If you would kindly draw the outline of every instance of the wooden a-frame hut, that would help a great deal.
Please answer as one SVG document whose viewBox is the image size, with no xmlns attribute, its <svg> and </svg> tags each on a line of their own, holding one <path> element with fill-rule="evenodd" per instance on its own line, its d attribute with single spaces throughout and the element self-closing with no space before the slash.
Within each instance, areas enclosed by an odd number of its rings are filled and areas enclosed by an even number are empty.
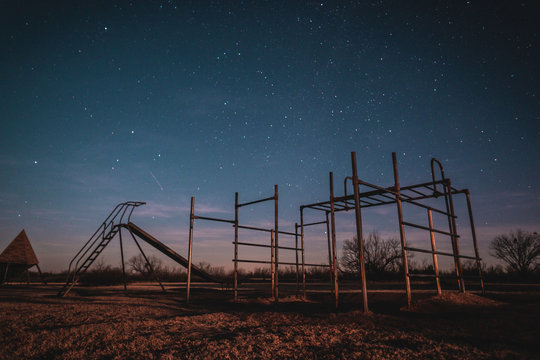
<svg viewBox="0 0 540 360">
<path fill-rule="evenodd" d="M 4 250 L 0 255 L 0 284 L 5 283 L 9 278 L 14 277 L 28 271 L 31 267 L 36 266 L 41 276 L 44 283 L 46 283 L 43 277 L 38 264 L 39 262 L 32 247 L 24 229 L 23 229 Z"/>
</svg>

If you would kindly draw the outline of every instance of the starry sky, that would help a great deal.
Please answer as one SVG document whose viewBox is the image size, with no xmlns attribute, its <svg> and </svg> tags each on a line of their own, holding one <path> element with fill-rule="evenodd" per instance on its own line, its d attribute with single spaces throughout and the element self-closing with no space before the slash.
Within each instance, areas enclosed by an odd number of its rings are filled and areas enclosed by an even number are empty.
<svg viewBox="0 0 540 360">
<path fill-rule="evenodd" d="M 357 151 L 359 178 L 385 187 L 393 184 L 391 152 L 397 153 L 402 185 L 430 181 L 430 157 L 440 158 L 455 188 L 470 188 L 481 254 L 490 264 L 488 244 L 495 235 L 519 228 L 540 231 L 540 187 L 539 27 L 540 5 L 533 1 L 136 1 L 1 1 L 0 64 L 0 247 L 5 247 L 24 227 L 45 271 L 61 271 L 117 203 L 130 200 L 148 202 L 134 213 L 133 221 L 180 253 L 187 253 L 190 196 L 195 196 L 197 214 L 230 219 L 234 218 L 234 193 L 238 190 L 241 203 L 273 195 L 274 183 L 280 187 L 280 227 L 291 232 L 299 218 L 299 205 L 328 200 L 328 172 L 334 171 L 337 195 L 341 195 L 343 178 L 351 174 L 350 151 Z M 233 231 L 230 225 L 196 221 L 194 260 L 231 267 Z M 384 236 L 397 236 L 395 205 L 365 211 L 365 232 L 377 230 Z M 241 224 L 270 227 L 273 220 L 273 204 L 261 204 L 240 210 Z M 326 249 L 324 226 L 311 231 L 306 246 L 307 262 L 323 263 Z M 354 234 L 353 214 L 338 215 L 338 247 Z M 267 235 L 241 231 L 241 241 L 267 241 Z M 119 264 L 118 248 L 113 245 L 103 254 L 110 263 Z M 241 258 L 269 257 L 241 247 Z M 324 214 L 306 213 L 307 220 L 320 221 Z M 136 254 L 131 242 L 126 251 Z M 467 221 L 460 228 L 466 234 Z"/>
</svg>

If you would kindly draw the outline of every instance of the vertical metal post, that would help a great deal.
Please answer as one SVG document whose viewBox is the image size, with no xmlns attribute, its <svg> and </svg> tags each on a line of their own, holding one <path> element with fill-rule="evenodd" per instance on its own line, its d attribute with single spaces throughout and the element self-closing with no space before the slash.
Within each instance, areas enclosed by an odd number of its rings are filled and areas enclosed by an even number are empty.
<svg viewBox="0 0 540 360">
<path fill-rule="evenodd" d="M 194 197 L 191 197 L 190 223 L 189 232 L 188 256 L 187 282 L 187 285 L 186 302 L 190 302 L 190 295 L 191 277 L 192 255 L 193 236 L 194 220 Z"/>
<path fill-rule="evenodd" d="M 148 258 L 144 252 L 142 248 L 136 239 L 135 236 L 128 226 L 128 230 L 138 248 L 146 262 L 147 267 L 149 271 L 153 277 L 159 284 L 163 292 L 167 292 L 166 291 L 164 287 L 159 278 L 155 272 Z"/>
<path fill-rule="evenodd" d="M 295 250 L 296 270 L 296 276 L 297 290 L 297 294 L 298 296 L 299 288 L 299 266 L 298 247 L 298 235 L 299 237 L 298 230 L 298 223 L 295 223 Z"/>
<path fill-rule="evenodd" d="M 239 203 L 238 196 L 238 192 L 236 192 L 235 195 L 235 218 L 234 247 L 234 301 L 237 302 L 238 298 L 238 207 Z"/>
<path fill-rule="evenodd" d="M 6 263 L 5 271 L 4 274 L 2 284 L 4 284 L 7 280 L 9 267 L 9 263 Z"/>
<path fill-rule="evenodd" d="M 482 269 L 477 242 L 476 234 L 473 216 L 472 211 L 472 207 L 470 199 L 470 193 L 468 189 L 465 192 L 466 196 L 468 211 L 473 242 L 476 260 L 477 266 L 480 282 L 482 292 L 484 295 L 485 291 L 482 270 Z"/>
<path fill-rule="evenodd" d="M 304 207 L 300 207 L 301 233 L 301 249 L 302 269 L 302 280 L 303 298 L 306 299 L 306 280 L 305 263 L 304 242 L 304 228 L 303 211 Z"/>
<path fill-rule="evenodd" d="M 37 267 L 39 273 L 43 283 L 45 284 L 43 285 L 47 285 L 47 284 L 46 280 L 38 264 L 34 265 Z"/>
<path fill-rule="evenodd" d="M 278 282 L 279 274 L 278 266 L 279 264 L 279 243 L 278 239 L 279 235 L 278 226 L 278 185 L 275 185 L 274 193 L 275 221 L 275 230 L 274 228 L 275 234 L 275 303 L 279 302 L 279 295 L 278 288 L 279 280 Z"/>
<path fill-rule="evenodd" d="M 330 214 L 331 212 L 331 231 L 333 259 L 332 264 L 333 262 L 333 272 L 335 296 L 335 307 L 338 308 L 339 304 L 339 296 L 337 272 L 337 253 L 336 242 L 335 219 L 335 212 L 334 195 L 333 178 L 333 174 L 331 171 L 329 175 L 330 181 L 330 199 L 331 209 Z"/>
<path fill-rule="evenodd" d="M 450 179 L 446 179 L 446 184 L 448 193 L 448 197 L 450 209 L 452 227 L 452 231 L 451 231 L 454 244 L 455 244 L 455 257 L 457 265 L 457 276 L 458 278 L 460 291 L 463 293 L 466 291 L 464 278 L 463 277 L 458 239 L 457 235 L 457 231 L 456 218 L 455 214 L 453 201 L 452 190 Z"/>
<path fill-rule="evenodd" d="M 438 295 L 441 295 L 441 290 L 439 274 L 438 262 L 437 258 L 436 249 L 435 238 L 433 230 L 434 228 L 432 214 L 431 208 L 427 210 L 428 215 L 428 219 L 430 231 L 431 246 L 433 253 L 432 252 L 433 261 L 437 290 Z"/>
<path fill-rule="evenodd" d="M 333 257 L 331 245 L 330 228 L 329 220 L 328 211 L 325 212 L 326 218 L 326 230 L 327 236 L 328 250 L 329 266 L 330 280 L 330 284 L 331 294 L 334 294 L 334 285 L 333 270 L 333 266 L 332 257 Z"/>
<path fill-rule="evenodd" d="M 274 230 L 271 230 L 271 290 L 272 298 L 275 298 L 275 256 L 274 234 Z"/>
<path fill-rule="evenodd" d="M 358 178 L 357 169 L 356 153 L 352 151 L 351 155 L 353 178 L 354 195 L 355 203 L 356 226 L 357 234 L 357 241 L 358 245 L 361 279 L 362 290 L 363 298 L 363 309 L 366 313 L 369 311 L 368 306 L 367 289 L 365 272 L 364 255 L 364 243 L 362 226 L 361 209 L 360 205 L 359 188 L 359 182 Z"/>
<path fill-rule="evenodd" d="M 122 236 L 122 232 L 120 228 L 119 232 L 119 236 L 120 248 L 121 256 L 122 272 L 122 276 L 124 287 L 124 291 L 127 291 L 127 287 L 125 269 L 124 258 L 123 245 Z"/>
<path fill-rule="evenodd" d="M 394 190 L 396 194 L 396 201 L 398 213 L 398 218 L 402 251 L 403 265 L 405 280 L 407 299 L 407 305 L 409 309 L 411 306 L 411 295 L 410 280 L 409 275 L 407 254 L 406 247 L 406 243 L 405 232 L 403 222 L 403 217 L 401 197 L 397 161 L 396 154 L 394 151 L 392 154 L 394 177 L 395 185 Z"/>
</svg>

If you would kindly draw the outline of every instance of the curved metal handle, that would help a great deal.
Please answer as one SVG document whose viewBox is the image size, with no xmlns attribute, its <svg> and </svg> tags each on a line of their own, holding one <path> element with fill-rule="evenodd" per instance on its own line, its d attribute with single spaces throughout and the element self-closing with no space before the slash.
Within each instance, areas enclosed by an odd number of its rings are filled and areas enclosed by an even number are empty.
<svg viewBox="0 0 540 360">
<path fill-rule="evenodd" d="M 441 173 L 441 177 L 443 181 L 443 183 L 446 179 L 444 173 L 444 169 L 442 163 L 437 159 L 432 157 L 431 162 L 431 168 L 432 178 L 434 190 L 434 196 L 437 197 L 441 195 L 443 193 L 441 193 L 437 190 L 436 183 L 435 170 L 435 166 L 434 168 L 435 163 L 438 165 Z"/>
</svg>

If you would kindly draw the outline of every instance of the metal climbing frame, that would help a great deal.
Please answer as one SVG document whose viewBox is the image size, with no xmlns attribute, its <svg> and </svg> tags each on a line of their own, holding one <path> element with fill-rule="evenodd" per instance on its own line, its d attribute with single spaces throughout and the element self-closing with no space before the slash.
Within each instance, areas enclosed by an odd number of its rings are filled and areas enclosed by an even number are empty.
<svg viewBox="0 0 540 360">
<path fill-rule="evenodd" d="M 305 209 L 312 209 L 322 211 L 330 215 L 331 225 L 332 261 L 328 261 L 333 271 L 333 290 L 337 307 L 339 301 L 335 220 L 335 213 L 354 209 L 359 253 L 360 269 L 364 311 L 368 312 L 368 304 L 367 291 L 363 254 L 364 241 L 362 233 L 362 209 L 381 205 L 396 204 L 397 208 L 405 284 L 408 306 L 411 306 L 411 297 L 410 278 L 418 276 L 429 276 L 435 278 L 438 293 L 440 293 L 440 286 L 437 256 L 448 256 L 454 258 L 455 272 L 460 292 L 465 292 L 465 283 L 461 265 L 461 259 L 470 259 L 476 261 L 481 290 L 484 290 L 481 267 L 481 260 L 479 256 L 469 191 L 468 189 L 458 190 L 451 186 L 450 179 L 445 178 L 444 171 L 441 163 L 436 159 L 431 160 L 432 181 L 424 183 L 406 186 L 400 186 L 397 164 L 396 154 L 392 153 L 394 180 L 394 186 L 385 188 L 360 180 L 357 175 L 356 154 L 352 151 L 351 156 L 353 177 L 346 177 L 344 181 L 344 196 L 334 197 L 333 174 L 330 172 L 330 200 L 326 201 L 300 206 L 302 242 L 304 242 L 303 215 Z M 474 256 L 460 254 L 455 212 L 454 207 L 454 195 L 465 194 L 474 250 Z M 432 254 L 434 266 L 434 275 L 414 274 L 409 273 L 407 251 Z M 423 249 L 407 246 L 405 228 L 413 228 L 428 231 L 431 242 L 431 249 Z M 405 221 L 403 215 L 403 203 L 416 206 L 427 210 L 428 226 L 421 225 Z M 435 233 L 450 237 L 453 253 L 437 251 L 435 243 Z M 446 217 L 448 221 L 448 231 L 434 228 L 432 214 L 437 213 Z M 440 209 L 424 204 L 423 200 L 444 198 L 444 209 Z M 353 189 L 353 194 L 347 194 L 347 181 L 352 181 Z M 439 167 L 441 179 L 437 180 L 435 173 L 435 164 Z M 364 191 L 360 192 L 360 186 L 368 188 Z"/>
<path fill-rule="evenodd" d="M 238 192 L 235 193 L 235 215 L 234 220 L 215 218 L 195 215 L 194 204 L 194 199 L 192 196 L 191 203 L 188 260 L 189 258 L 188 277 L 188 288 L 189 290 L 190 277 L 189 268 L 191 268 L 191 251 L 193 239 L 194 219 L 206 220 L 233 224 L 234 230 L 234 260 L 234 298 L 236 302 L 238 299 L 238 269 L 239 263 L 249 263 L 270 264 L 271 268 L 271 287 L 272 295 L 277 303 L 279 300 L 278 283 L 279 285 L 278 268 L 279 264 L 284 265 L 296 265 L 297 275 L 297 285 L 299 273 L 298 250 L 303 252 L 303 248 L 298 248 L 298 225 L 295 226 L 296 230 L 295 233 L 284 231 L 280 231 L 278 227 L 278 186 L 275 184 L 273 196 L 244 203 L 240 203 Z M 274 228 L 270 229 L 251 226 L 239 225 L 239 208 L 260 203 L 267 201 L 274 201 Z M 248 246 L 270 248 L 271 254 L 270 261 L 263 260 L 243 259 L 239 259 L 238 254 L 239 246 Z M 270 233 L 270 245 L 245 242 L 239 242 L 239 229 L 243 229 Z M 296 252 L 296 263 L 279 262 L 279 249 L 286 250 L 292 250 Z M 295 247 L 279 246 L 279 235 L 295 236 Z"/>
</svg>

